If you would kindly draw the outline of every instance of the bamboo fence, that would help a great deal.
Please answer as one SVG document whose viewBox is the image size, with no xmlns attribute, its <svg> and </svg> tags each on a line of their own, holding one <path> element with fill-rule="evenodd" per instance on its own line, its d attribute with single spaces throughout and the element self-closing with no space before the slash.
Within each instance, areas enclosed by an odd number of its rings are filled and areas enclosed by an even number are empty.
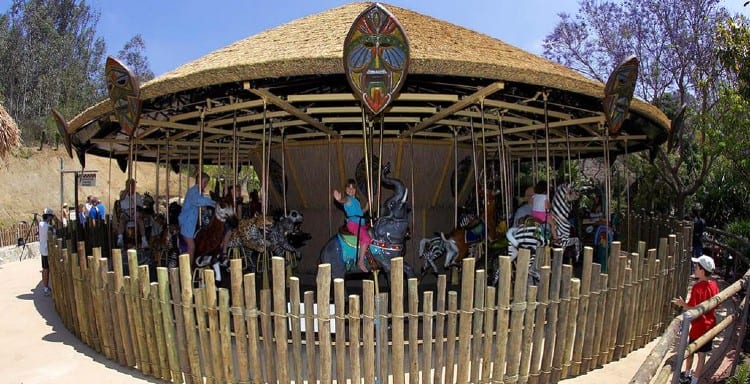
<svg viewBox="0 0 750 384">
<path fill-rule="evenodd" d="M 269 289 L 260 289 L 255 273 L 242 274 L 241 260 L 230 260 L 231 288 L 216 288 L 213 270 L 202 270 L 202 284 L 196 287 L 186 254 L 180 256 L 178 269 L 157 268 L 155 278 L 147 265 L 124 269 L 122 253 L 116 249 L 104 256 L 97 246 L 88 251 L 84 241 L 64 246 L 62 238 L 51 246 L 50 269 L 55 307 L 67 328 L 88 345 L 111 360 L 159 379 L 180 383 L 343 382 L 395 382 L 549 383 L 585 373 L 622 358 L 660 335 L 675 315 L 669 304 L 671 298 L 686 292 L 689 273 L 691 227 L 679 227 L 676 235 L 660 238 L 655 249 L 642 242 L 634 243 L 636 252 L 621 252 L 619 241 L 612 244 L 607 262 L 609 273 L 603 273 L 599 264 L 593 262 L 593 248 L 585 247 L 580 275 L 562 263 L 561 250 L 540 249 L 537 261 L 552 260 L 541 265 L 541 284 L 528 286 L 526 273 L 512 273 L 513 264 L 507 256 L 499 256 L 500 286 L 486 287 L 486 271 L 475 269 L 475 259 L 464 259 L 459 287 L 448 290 L 445 276 L 439 276 L 435 285 L 425 290 L 416 279 L 404 279 L 403 258 L 393 258 L 388 292 L 379 292 L 380 282 L 364 280 L 361 295 L 347 295 L 343 279 L 331 280 L 329 264 L 318 266 L 315 290 L 302 292 L 299 278 L 288 275 L 284 258 L 272 257 Z M 522 250 L 515 264 L 516 271 L 528 270 L 530 254 Z M 127 251 L 128 266 L 138 266 L 136 250 Z M 656 232 L 655 225 L 643 233 Z"/>
</svg>

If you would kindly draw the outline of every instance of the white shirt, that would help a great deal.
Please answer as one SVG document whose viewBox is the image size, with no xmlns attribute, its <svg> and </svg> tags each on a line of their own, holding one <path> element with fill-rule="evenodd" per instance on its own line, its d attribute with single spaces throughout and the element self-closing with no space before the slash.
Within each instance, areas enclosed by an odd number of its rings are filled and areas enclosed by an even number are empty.
<svg viewBox="0 0 750 384">
<path fill-rule="evenodd" d="M 48 241 L 49 223 L 44 220 L 39 222 L 39 248 L 41 256 L 48 256 Z"/>
</svg>

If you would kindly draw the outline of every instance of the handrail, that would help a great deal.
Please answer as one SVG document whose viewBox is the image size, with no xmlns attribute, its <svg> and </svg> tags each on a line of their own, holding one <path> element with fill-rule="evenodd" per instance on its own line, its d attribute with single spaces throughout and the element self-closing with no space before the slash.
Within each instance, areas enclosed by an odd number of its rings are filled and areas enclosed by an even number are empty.
<svg viewBox="0 0 750 384">
<path fill-rule="evenodd" d="M 630 381 L 630 383 L 648 383 L 657 373 L 662 365 L 671 345 L 677 340 L 681 324 L 685 321 L 689 321 L 715 308 L 722 303 L 749 286 L 750 278 L 750 268 L 742 277 L 716 295 L 695 307 L 688 310 L 673 319 L 654 347 L 651 352 Z M 687 353 L 693 353 L 697 348 L 701 338 L 686 348 L 682 350 L 682 354 Z M 680 356 L 674 363 L 682 365 L 682 359 Z M 743 313 L 743 317 L 748 316 Z"/>
</svg>

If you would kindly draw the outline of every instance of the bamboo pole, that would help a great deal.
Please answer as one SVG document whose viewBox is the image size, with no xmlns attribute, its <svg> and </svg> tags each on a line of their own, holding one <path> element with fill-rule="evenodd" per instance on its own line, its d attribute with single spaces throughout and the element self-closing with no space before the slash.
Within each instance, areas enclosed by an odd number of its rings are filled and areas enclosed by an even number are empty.
<svg viewBox="0 0 750 384">
<path fill-rule="evenodd" d="M 375 351 L 375 330 L 374 326 L 375 320 L 375 290 L 373 280 L 367 280 L 363 282 L 362 290 L 363 308 L 363 318 L 362 322 L 363 328 L 363 344 L 364 372 L 364 383 L 374 383 L 376 379 L 375 364 L 372 363 L 376 360 Z"/>
<path fill-rule="evenodd" d="M 562 378 L 564 379 L 568 377 L 570 373 L 572 364 L 571 357 L 574 349 L 575 337 L 575 330 L 579 325 L 575 322 L 578 317 L 580 293 L 580 280 L 576 278 L 572 278 L 571 281 L 569 314 L 567 322 L 568 330 L 567 328 L 565 351 L 563 359 Z"/>
<path fill-rule="evenodd" d="M 316 365 L 317 357 L 315 342 L 315 332 L 317 320 L 316 320 L 314 312 L 314 292 L 310 291 L 306 291 L 304 294 L 304 304 L 306 332 L 306 343 L 307 365 L 307 376 L 309 381 L 317 382 L 318 370 L 319 365 Z"/>
<path fill-rule="evenodd" d="M 419 368 L 420 370 L 419 357 L 418 329 L 419 323 L 419 318 L 418 281 L 416 278 L 411 278 L 407 280 L 408 295 L 409 317 L 408 323 L 409 327 L 409 376 L 411 384 L 416 384 L 420 383 Z"/>
<path fill-rule="evenodd" d="M 573 349 L 571 372 L 572 375 L 579 375 L 581 371 L 584 338 L 586 334 L 587 322 L 589 314 L 591 278 L 592 271 L 591 268 L 593 256 L 593 247 L 585 246 L 584 253 L 582 272 L 580 283 L 580 287 L 579 306 L 577 315 L 575 339 L 574 344 L 579 347 Z"/>
<path fill-rule="evenodd" d="M 498 270 L 499 276 L 497 300 L 497 309 L 498 307 L 497 322 L 496 353 L 493 366 L 493 371 L 491 376 L 494 381 L 502 381 L 504 377 L 507 357 L 508 333 L 508 323 L 510 307 L 511 279 L 511 261 L 509 256 L 500 256 L 498 260 Z"/>
<path fill-rule="evenodd" d="M 422 381 L 428 384 L 432 384 L 436 374 L 432 373 L 433 369 L 432 359 L 434 342 L 433 337 L 433 327 L 435 315 L 433 308 L 433 301 L 434 293 L 431 291 L 425 291 L 423 294 L 423 338 L 422 359 Z M 443 368 L 437 365 L 434 368 L 436 370 Z M 490 337 L 491 337 L 491 333 L 484 333 Z M 442 335 L 439 336 L 442 340 Z M 493 305 L 494 303 L 489 304 Z"/>
<path fill-rule="evenodd" d="M 159 359 L 154 326 L 154 315 L 152 309 L 152 304 L 150 298 L 151 290 L 150 283 L 148 278 L 149 274 L 147 265 L 138 266 L 138 275 L 140 307 L 143 326 L 143 332 L 145 336 L 146 349 L 148 358 L 147 359 L 150 374 L 155 377 L 160 377 L 161 368 L 158 364 Z"/>
<path fill-rule="evenodd" d="M 513 302 L 510 309 L 510 328 L 512 331 L 509 336 L 507 365 L 506 372 L 503 381 L 507 383 L 515 383 L 519 381 L 519 372 L 521 353 L 522 331 L 525 314 L 526 306 L 528 273 L 523 273 L 529 269 L 530 253 L 528 249 L 520 249 L 516 261 L 516 266 L 517 270 L 513 290 Z"/>
<path fill-rule="evenodd" d="M 479 381 L 479 370 L 481 365 L 479 359 L 480 353 L 483 349 L 482 342 L 484 310 L 477 310 L 472 307 L 473 322 L 472 326 L 471 349 L 471 371 L 470 382 L 475 383 Z M 484 302 L 486 281 L 487 281 L 485 270 L 481 269 L 475 272 L 473 307 L 483 306 Z"/>
<path fill-rule="evenodd" d="M 562 378 L 563 360 L 570 361 L 564 355 L 567 340 L 568 318 L 570 306 L 570 295 L 572 272 L 572 266 L 563 264 L 562 269 L 560 295 L 559 314 L 556 324 L 556 334 L 555 339 L 553 361 L 551 377 L 551 382 L 556 383 Z"/>
<path fill-rule="evenodd" d="M 331 269 L 330 264 L 322 264 L 318 266 L 318 272 L 316 281 L 317 291 L 317 303 L 319 324 L 320 356 L 320 362 L 321 374 L 320 381 L 324 384 L 330 384 L 332 380 L 331 372 L 332 358 L 330 330 L 330 318 L 329 305 L 330 301 Z"/>
<path fill-rule="evenodd" d="M 180 283 L 181 277 L 179 268 L 168 268 L 169 286 L 172 298 L 172 310 L 174 314 L 175 328 L 175 337 L 177 345 L 177 354 L 180 370 L 185 374 L 182 380 L 189 381 L 192 373 L 191 366 L 188 355 L 187 349 L 182 347 L 188 345 L 186 337 L 186 322 L 183 315 L 182 296 Z"/>
<path fill-rule="evenodd" d="M 551 271 L 550 266 L 544 266 L 540 268 L 540 284 L 537 290 L 537 306 L 535 316 L 535 325 L 533 339 L 533 345 L 529 365 L 529 384 L 535 384 L 539 383 L 540 375 L 540 366 L 542 359 L 544 341 L 546 316 L 549 299 L 549 290 Z"/>
<path fill-rule="evenodd" d="M 545 336 L 544 340 L 546 353 L 543 354 L 542 359 L 541 376 L 540 378 L 542 383 L 550 382 L 550 375 L 551 375 L 554 346 L 556 341 L 556 325 L 558 321 L 561 276 L 562 274 L 562 250 L 558 249 L 553 249 L 551 276 L 549 290 L 549 302 L 547 310 L 547 321 L 545 329 Z"/>
<path fill-rule="evenodd" d="M 333 282 L 334 289 L 335 327 L 336 331 L 335 338 L 335 349 L 336 377 L 337 383 L 344 383 L 346 380 L 346 343 L 345 320 L 344 283 L 344 279 L 340 278 L 336 278 Z"/>
<path fill-rule="evenodd" d="M 294 375 L 293 376 L 296 383 L 301 383 L 303 379 L 302 348 L 301 322 L 302 320 L 300 313 L 300 305 L 301 301 L 300 284 L 299 278 L 291 275 L 288 280 L 290 292 L 290 303 L 291 307 L 290 316 L 290 329 L 292 340 L 292 367 L 294 371 Z M 236 328 L 235 329 L 235 333 L 237 333 Z"/>
<path fill-rule="evenodd" d="M 485 313 L 484 318 L 484 334 L 482 358 L 482 367 L 481 382 L 489 382 L 491 375 L 492 354 L 494 343 L 494 330 L 496 306 L 496 288 L 491 286 L 486 288 L 486 292 L 484 304 L 484 309 Z M 426 356 L 424 360 L 428 360 Z M 425 349 L 428 347 L 425 344 Z"/>
<path fill-rule="evenodd" d="M 254 382 L 262 382 L 263 374 L 260 349 L 260 339 L 258 321 L 259 316 L 257 302 L 256 279 L 255 273 L 250 273 L 243 276 L 244 286 L 244 292 L 246 316 L 246 322 L 248 342 L 248 350 L 251 366 L 251 376 Z"/>
<path fill-rule="evenodd" d="M 275 316 L 274 322 L 275 328 L 274 334 L 276 341 L 276 353 L 275 360 L 277 363 L 277 380 L 282 383 L 289 383 L 288 364 L 287 322 L 287 302 L 285 294 L 285 285 L 286 281 L 285 272 L 285 259 L 282 257 L 273 257 L 271 261 L 273 274 L 273 285 L 274 295 L 273 305 Z"/>
<path fill-rule="evenodd" d="M 130 287 L 129 291 L 132 298 L 132 306 L 130 310 L 135 328 L 135 338 L 139 356 L 140 356 L 140 369 L 144 374 L 151 375 L 152 369 L 152 361 L 149 356 L 145 326 L 144 325 L 144 313 L 140 285 L 140 278 L 137 257 L 137 252 L 134 248 L 127 251 L 128 259 L 128 267 Z"/>
<path fill-rule="evenodd" d="M 206 288 L 195 288 L 194 293 L 196 320 L 198 334 L 198 338 L 200 343 L 200 358 L 203 368 L 203 373 L 207 383 L 216 383 L 216 376 L 214 364 L 212 350 L 211 337 L 208 330 L 207 319 Z"/>
<path fill-rule="evenodd" d="M 195 331 L 195 318 L 193 302 L 194 295 L 192 285 L 190 258 L 188 254 L 181 254 L 179 257 L 179 267 L 181 287 L 181 301 L 185 332 L 187 355 L 190 368 L 189 376 L 191 384 L 203 384 L 203 378 L 200 359 L 198 352 L 198 344 Z"/>
<path fill-rule="evenodd" d="M 473 308 L 474 276 L 475 258 L 466 258 L 462 260 L 461 292 L 458 337 L 458 349 L 457 351 L 458 359 L 456 383 L 466 383 L 470 381 L 469 373 L 469 368 L 471 357 L 471 324 Z"/>
<path fill-rule="evenodd" d="M 445 341 L 446 306 L 446 293 L 447 279 L 445 275 L 439 275 L 437 281 L 436 319 L 435 332 L 436 337 L 435 350 L 435 367 L 434 382 L 439 383 L 444 382 L 444 368 L 447 364 L 445 359 L 446 353 L 444 349 Z"/>
<path fill-rule="evenodd" d="M 521 365 L 519 373 L 519 380 L 522 384 L 528 382 L 530 370 L 530 358 L 534 332 L 534 323 L 536 312 L 538 287 L 533 285 L 528 287 L 526 300 L 527 306 L 524 322 L 522 342 L 521 357 L 520 356 Z"/>
<path fill-rule="evenodd" d="M 230 304 L 229 291 L 225 288 L 220 288 L 218 292 L 219 294 L 219 329 L 223 372 L 223 376 L 227 381 L 236 382 L 237 379 L 235 375 L 234 362 L 232 346 L 232 339 L 230 323 Z"/>
<path fill-rule="evenodd" d="M 243 383 L 249 382 L 250 378 L 248 351 L 248 343 L 247 332 L 244 317 L 244 311 L 245 307 L 242 282 L 243 278 L 242 271 L 242 259 L 237 258 L 229 260 L 231 292 L 231 308 L 232 324 L 234 329 L 237 360 L 237 366 L 236 373 L 238 381 Z M 299 295 L 297 295 L 297 301 L 299 301 Z M 298 312 L 300 307 L 297 307 Z"/>
<path fill-rule="evenodd" d="M 265 364 L 266 380 L 270 382 L 276 382 L 276 371 L 272 362 L 275 362 L 274 355 L 272 326 L 271 315 L 271 290 L 267 288 L 263 288 L 260 292 L 260 310 L 262 346 L 262 354 Z M 268 283 L 269 277 L 264 277 L 264 286 Z M 269 270 L 267 268 L 265 274 L 268 274 Z M 330 361 L 327 361 L 329 368 L 330 366 Z M 329 346 L 330 348 L 330 340 L 328 340 Z"/>
<path fill-rule="evenodd" d="M 391 258 L 391 271 L 390 275 L 391 293 L 391 299 L 392 303 L 391 308 L 392 317 L 391 321 L 392 343 L 391 360 L 392 364 L 393 380 L 394 384 L 403 384 L 404 380 L 405 372 L 404 362 L 405 358 L 404 349 L 404 292 L 403 257 Z"/>
<path fill-rule="evenodd" d="M 359 296 L 355 295 L 349 295 L 349 341 L 350 339 L 349 348 L 351 383 L 360 383 L 361 379 L 360 341 L 360 303 Z M 341 332 L 344 332 L 342 328 Z"/>
<path fill-rule="evenodd" d="M 600 293 L 599 295 L 600 285 L 599 280 L 601 275 L 600 270 L 601 266 L 597 263 L 591 263 L 591 280 L 588 316 L 586 322 L 586 332 L 587 337 L 584 337 L 581 369 L 579 373 L 584 374 L 595 368 L 595 363 L 593 359 L 596 330 L 596 320 L 599 312 L 598 308 Z"/>
<path fill-rule="evenodd" d="M 176 334 L 174 325 L 175 318 L 170 301 L 169 289 L 170 285 L 168 271 L 165 267 L 157 267 L 158 291 L 159 303 L 161 306 L 161 313 L 165 339 L 165 343 L 167 359 L 171 375 L 171 381 L 175 383 L 183 383 L 182 373 L 179 364 L 178 351 L 185 344 L 177 344 Z"/>
<path fill-rule="evenodd" d="M 448 303 L 446 337 L 446 370 L 444 382 L 457 382 L 454 374 L 455 370 L 454 363 L 455 365 L 456 343 L 457 317 L 458 307 L 458 293 L 454 291 L 448 291 Z"/>
<path fill-rule="evenodd" d="M 159 298 L 159 288 L 158 283 L 150 283 L 150 294 L 149 299 L 153 316 L 153 323 L 155 338 L 158 359 L 159 375 L 160 378 L 167 381 L 171 380 L 171 376 L 170 367 L 168 359 L 165 330 L 164 327 L 162 309 Z"/>
<path fill-rule="evenodd" d="M 609 275 L 605 273 L 601 273 L 599 281 L 600 290 L 599 297 L 599 310 L 597 316 L 595 327 L 594 354 L 592 357 L 592 369 L 604 364 L 604 357 L 602 354 L 602 347 L 604 344 L 604 328 L 608 325 L 605 323 L 606 315 L 606 307 L 612 303 L 609 303 L 608 286 L 608 281 Z"/>
<path fill-rule="evenodd" d="M 627 265 L 627 257 L 623 255 L 618 257 L 618 288 L 616 296 L 616 307 L 613 325 L 616 325 L 616 328 L 612 330 L 612 341 L 610 344 L 610 354 L 611 361 L 616 361 L 620 359 L 622 355 L 622 351 L 624 347 L 624 329 L 628 326 L 627 322 L 626 301 L 624 297 L 626 269 Z"/>
</svg>

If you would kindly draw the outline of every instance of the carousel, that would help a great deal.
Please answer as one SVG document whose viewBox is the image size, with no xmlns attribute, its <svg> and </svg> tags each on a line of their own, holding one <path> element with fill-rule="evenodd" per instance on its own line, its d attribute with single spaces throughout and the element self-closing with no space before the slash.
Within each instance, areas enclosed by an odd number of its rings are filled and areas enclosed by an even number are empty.
<svg viewBox="0 0 750 384">
<path fill-rule="evenodd" d="M 615 64 L 607 85 L 587 78 L 571 69 L 523 51 L 489 36 L 405 9 L 377 3 L 352 3 L 288 23 L 239 41 L 142 84 L 120 61 L 109 57 L 105 70 L 110 97 L 68 119 L 54 112 L 69 153 L 85 164 L 86 155 L 108 157 L 131 177 L 134 162 L 158 163 L 165 185 L 180 173 L 201 184 L 201 168 L 217 166 L 232 170 L 227 185 L 236 186 L 241 172 L 252 168 L 260 181 L 257 206 L 247 218 L 236 200 L 218 202 L 207 226 L 220 233 L 231 215 L 239 217 L 239 243 L 245 235 L 265 241 L 296 226 L 309 235 L 302 246 L 289 246 L 289 239 L 251 249 L 263 254 L 252 262 L 273 270 L 273 293 L 255 290 L 255 280 L 231 273 L 231 302 L 247 311 L 228 311 L 229 293 L 213 289 L 213 274 L 199 286 L 185 274 L 196 261 L 179 255 L 179 268 L 161 269 L 158 275 L 160 313 L 165 317 L 152 339 L 135 339 L 148 332 L 134 328 L 95 342 L 114 359 L 166 379 L 202 382 L 203 378 L 242 382 L 286 380 L 291 377 L 330 380 L 334 345 L 337 379 L 404 378 L 404 319 L 409 316 L 409 354 L 440 352 L 434 364 L 449 377 L 479 379 L 479 360 L 483 361 L 482 378 L 503 377 L 500 367 L 506 354 L 494 355 L 491 335 L 523 327 L 523 314 L 498 311 L 510 306 L 510 260 L 505 256 L 509 246 L 517 247 L 520 265 L 534 264 L 523 244 L 539 234 L 540 223 L 518 226 L 512 219 L 525 188 L 537 185 L 534 195 L 549 196 L 543 225 L 550 233 L 537 244 L 575 249 L 572 261 L 581 257 L 580 246 L 567 221 L 577 192 L 570 167 L 577 160 L 599 158 L 607 169 L 618 157 L 641 151 L 653 151 L 669 137 L 671 121 L 654 106 L 633 98 L 639 60 L 633 56 Z M 394 272 L 389 289 L 393 303 L 408 297 L 410 316 L 397 304 L 389 315 L 387 301 L 370 283 L 362 282 L 362 315 L 357 295 L 345 302 L 343 279 L 334 280 L 334 299 L 329 302 L 331 279 L 356 273 L 360 235 L 341 232 L 350 212 L 341 206 L 356 196 L 367 214 L 356 217 L 360 225 L 372 226 L 365 270 Z M 605 323 L 615 316 L 597 318 L 595 309 L 578 315 L 577 334 L 555 344 L 555 355 L 567 353 L 578 365 L 569 372 L 593 370 L 584 343 L 585 319 Z M 612 278 L 598 287 L 599 267 L 588 252 L 582 279 L 587 291 L 624 284 L 625 266 L 618 244 L 612 254 Z M 534 352 L 531 356 L 531 324 L 524 332 L 527 377 L 549 380 L 551 356 L 542 359 L 543 331 L 533 330 Z M 556 280 L 568 294 L 580 285 L 559 259 L 535 276 L 529 273 L 529 297 Z M 519 376 L 520 332 L 496 346 L 509 348 L 506 378 Z M 498 328 L 482 336 L 482 314 L 485 288 L 490 307 L 497 288 Z M 455 338 L 459 300 L 454 292 L 446 293 L 445 270 L 455 266 L 460 275 L 460 337 Z M 416 279 L 409 279 L 406 293 L 401 278 L 417 276 L 436 275 L 422 302 L 416 302 Z M 313 292 L 300 293 L 299 278 L 316 275 L 317 307 L 313 306 Z M 124 285 L 114 251 L 114 297 L 140 279 Z M 433 328 L 432 289 L 436 289 L 436 309 L 449 326 Z M 150 349 L 154 343 L 170 352 L 159 368 Z M 609 228 L 610 204 L 604 203 L 596 222 Z M 362 326 L 362 343 L 346 343 L 342 331 L 358 332 Z M 156 207 L 175 196 L 168 190 L 156 192 Z M 609 201 L 611 182 L 607 176 L 598 198 Z M 260 363 L 290 359 L 289 370 Z M 602 349 L 615 348 L 616 331 L 602 342 Z M 515 288 L 513 300 L 525 305 L 526 291 Z M 174 331 L 169 293 L 161 284 L 170 285 L 177 327 Z M 556 324 L 557 314 L 547 320 L 537 312 L 537 324 Z M 234 271 L 248 272 L 245 260 L 231 263 Z M 516 287 L 527 285 L 527 275 L 515 273 Z M 552 371 L 552 382 L 568 374 L 566 369 Z M 600 358 L 600 364 L 628 351 L 622 350 Z M 121 309 L 112 308 L 109 314 L 116 322 Z M 452 355 L 453 344 L 469 354 Z M 158 330 L 175 333 L 159 341 Z M 148 283 L 141 282 L 141 294 L 148 296 Z M 228 336 L 230 314 L 236 335 Z M 388 327 L 372 319 L 387 316 Z M 91 275 L 93 285 L 109 284 Z M 332 313 L 317 311 L 330 302 Z M 303 332 L 308 340 L 304 352 L 300 340 Z M 558 332 L 564 333 L 568 323 L 560 321 Z M 500 260 L 492 269 L 486 266 L 490 259 Z M 286 337 L 292 335 L 288 343 L 270 343 Z M 321 367 L 311 364 L 320 352 Z M 196 257 L 202 242 L 195 236 Z M 359 366 L 362 358 L 377 364 Z M 484 260 L 484 271 L 473 271 Z M 299 318 L 302 306 L 309 317 Z M 342 368 L 352 365 L 350 376 Z"/>
</svg>

